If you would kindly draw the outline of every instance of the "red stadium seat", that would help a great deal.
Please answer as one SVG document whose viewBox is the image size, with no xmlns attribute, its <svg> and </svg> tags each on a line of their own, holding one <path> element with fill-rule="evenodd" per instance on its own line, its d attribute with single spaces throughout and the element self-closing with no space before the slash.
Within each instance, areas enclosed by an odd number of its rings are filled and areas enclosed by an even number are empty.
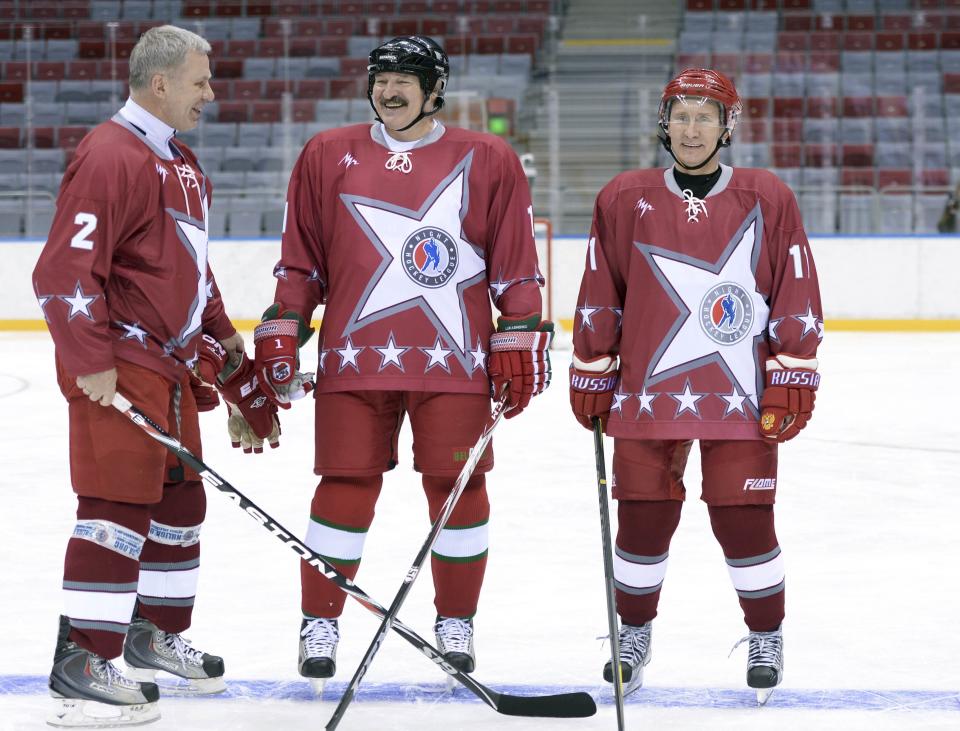
<svg viewBox="0 0 960 731">
<path fill-rule="evenodd" d="M 241 78 L 243 75 L 243 59 L 225 58 L 212 58 L 211 65 L 214 77 L 224 78 Z"/>
<path fill-rule="evenodd" d="M 276 100 L 281 99 L 283 94 L 287 89 L 287 81 L 280 79 L 265 80 L 263 94 L 263 99 Z M 289 85 L 289 89 L 292 95 L 294 88 L 294 83 L 291 81 Z"/>
<path fill-rule="evenodd" d="M 779 119 L 775 118 L 773 121 L 773 128 L 772 139 L 787 143 L 800 142 L 802 138 L 802 128 L 803 120 L 799 118 L 794 119 L 790 118 L 784 119 Z"/>
<path fill-rule="evenodd" d="M 713 55 L 713 59 L 711 64 L 711 68 L 734 78 L 738 77 L 740 73 L 742 58 L 741 54 L 726 54 L 718 53 Z"/>
<path fill-rule="evenodd" d="M 442 37 L 447 35 L 450 31 L 450 20 L 443 18 L 422 18 L 421 25 L 423 34 L 432 37 Z"/>
<path fill-rule="evenodd" d="M 828 32 L 819 32 L 810 34 L 809 48 L 812 55 L 819 52 L 839 52 L 842 46 L 842 35 L 838 33 Z"/>
<path fill-rule="evenodd" d="M 19 82 L 0 82 L 0 103 L 19 103 L 23 102 L 23 84 Z"/>
<path fill-rule="evenodd" d="M 350 36 L 354 34 L 356 23 L 353 19 L 339 18 L 341 19 L 327 19 L 325 26 L 325 34 L 331 36 Z"/>
<path fill-rule="evenodd" d="M 244 15 L 244 8 L 242 3 L 237 0 L 221 0 L 216 3 L 214 12 L 217 17 L 238 17 Z"/>
<path fill-rule="evenodd" d="M 515 18 L 515 32 L 523 34 L 531 34 L 535 35 L 539 38 L 543 38 L 547 21 L 547 15 L 520 15 Z"/>
<path fill-rule="evenodd" d="M 795 168 L 801 166 L 801 146 L 798 144 L 774 144 L 772 147 L 772 159 L 775 167 L 780 168 Z"/>
<path fill-rule="evenodd" d="M 874 163 L 874 146 L 871 144 L 860 144 L 856 145 L 843 145 L 841 159 L 843 167 L 873 167 Z"/>
<path fill-rule="evenodd" d="M 766 53 L 750 53 L 745 57 L 743 71 L 749 73 L 766 73 L 773 71 L 774 62 L 774 58 L 772 54 Z M 696 67 L 703 68 L 709 67 L 708 65 Z"/>
<path fill-rule="evenodd" d="M 42 34 L 45 39 L 68 39 L 73 37 L 73 30 L 70 24 L 64 23 L 48 23 L 43 26 L 42 30 Z"/>
<path fill-rule="evenodd" d="M 483 35 L 485 36 L 478 36 L 476 40 L 476 52 L 482 54 L 497 54 L 505 52 L 504 38 L 500 36 Z"/>
<path fill-rule="evenodd" d="M 877 104 L 876 113 L 878 117 L 904 117 L 909 116 L 908 102 L 906 96 L 886 96 L 877 98 Z"/>
<path fill-rule="evenodd" d="M 809 59 L 808 71 L 812 73 L 819 73 L 838 72 L 841 68 L 841 57 L 839 52 L 817 52 L 810 54 Z"/>
<path fill-rule="evenodd" d="M 813 27 L 813 19 L 811 15 L 805 14 L 784 14 L 783 19 L 783 27 L 784 31 L 810 31 Z"/>
<path fill-rule="evenodd" d="M 341 76 L 347 77 L 362 76 L 365 80 L 367 77 L 367 72 L 368 58 L 340 58 L 340 70 Z"/>
<path fill-rule="evenodd" d="M 21 131 L 19 127 L 0 127 L 0 148 L 6 149 L 17 148 L 21 147 Z"/>
<path fill-rule="evenodd" d="M 253 40 L 230 40 L 224 55 L 234 58 L 247 58 L 257 56 L 257 41 Z"/>
<path fill-rule="evenodd" d="M 925 169 L 921 171 L 921 184 L 925 186 L 945 186 L 949 185 L 950 171 L 945 169 Z"/>
<path fill-rule="evenodd" d="M 58 128 L 57 133 L 57 145 L 62 148 L 76 148 L 88 131 L 87 126 L 63 126 Z"/>
<path fill-rule="evenodd" d="M 937 32 L 916 32 L 908 34 L 908 41 L 907 45 L 910 50 L 932 50 L 939 47 Z"/>
<path fill-rule="evenodd" d="M 838 113 L 838 106 L 836 97 L 808 97 L 806 101 L 806 116 L 812 118 L 836 118 Z"/>
<path fill-rule="evenodd" d="M 803 98 L 775 97 L 773 101 L 773 113 L 776 118 L 803 118 Z"/>
<path fill-rule="evenodd" d="M 802 32 L 781 32 L 777 38 L 777 50 L 782 51 L 797 52 L 801 51 L 805 52 L 808 48 L 809 42 L 809 34 Z"/>
<path fill-rule="evenodd" d="M 263 94 L 263 85 L 261 80 L 239 79 L 233 82 L 233 99 L 240 101 L 253 101 L 262 98 Z"/>
<path fill-rule="evenodd" d="M 746 0 L 717 0 L 717 9 L 721 11 L 741 11 L 747 9 L 747 4 Z"/>
<path fill-rule="evenodd" d="M 817 13 L 814 17 L 814 28 L 817 30 L 835 31 L 839 32 L 843 30 L 844 26 L 844 16 L 827 13 Z"/>
<path fill-rule="evenodd" d="M 950 31 L 944 31 L 940 37 L 940 46 L 944 49 L 960 49 L 960 32 Z M 960 14 L 954 17 L 960 18 Z"/>
<path fill-rule="evenodd" d="M 330 98 L 358 98 L 366 94 L 366 79 L 361 80 L 356 78 L 334 78 L 330 80 Z"/>
<path fill-rule="evenodd" d="M 794 73 L 799 73 L 805 71 L 807 56 L 806 52 L 777 52 L 775 59 L 775 68 L 777 72 Z"/>
<path fill-rule="evenodd" d="M 72 80 L 94 79 L 99 77 L 99 61 L 93 60 L 71 60 L 67 67 L 65 78 Z"/>
<path fill-rule="evenodd" d="M 742 120 L 737 124 L 735 132 L 736 140 L 740 142 L 748 143 L 767 142 L 769 137 L 769 120 L 760 118 L 761 119 L 748 119 Z"/>
<path fill-rule="evenodd" d="M 10 82 L 25 82 L 30 74 L 30 65 L 24 61 L 8 61 L 3 64 L 3 80 Z"/>
<path fill-rule="evenodd" d="M 197 18 L 210 16 L 212 8 L 210 2 L 202 2 L 198 0 L 191 2 L 185 2 L 181 9 L 181 15 L 186 18 L 189 17 Z"/>
<path fill-rule="evenodd" d="M 78 46 L 78 56 L 81 58 L 95 58 L 100 59 L 106 57 L 106 46 L 104 41 L 86 40 L 80 40 Z"/>
<path fill-rule="evenodd" d="M 318 42 L 318 55 L 323 56 L 336 56 L 334 57 L 346 56 L 348 51 L 348 43 L 346 38 L 342 37 L 321 37 Z"/>
<path fill-rule="evenodd" d="M 463 36 L 455 35 L 446 37 L 446 44 L 445 49 L 449 56 L 461 55 L 473 52 L 473 40 L 472 36 Z"/>
<path fill-rule="evenodd" d="M 899 51 L 903 50 L 905 45 L 904 40 L 904 33 L 878 33 L 876 37 L 876 51 Z"/>
<path fill-rule="evenodd" d="M 744 100 L 743 105 L 744 111 L 747 117 L 756 119 L 761 118 L 767 118 L 770 114 L 770 102 L 768 98 L 765 97 L 761 98 L 748 98 Z"/>
<path fill-rule="evenodd" d="M 369 15 L 394 15 L 397 11 L 397 6 L 395 0 L 368 0 L 366 12 Z"/>
<path fill-rule="evenodd" d="M 504 35 L 514 32 L 515 28 L 514 18 L 508 17 L 491 17 L 486 19 L 485 26 L 485 32 L 489 34 Z"/>
<path fill-rule="evenodd" d="M 311 122 L 315 121 L 315 102 L 312 100 L 295 100 L 292 105 L 292 118 L 294 122 Z"/>
<path fill-rule="evenodd" d="M 885 31 L 907 31 L 912 29 L 913 24 L 911 15 L 897 14 L 885 14 L 881 19 L 881 28 Z"/>
<path fill-rule="evenodd" d="M 60 80 L 66 78 L 66 64 L 62 61 L 57 62 L 38 62 L 35 67 L 34 78 L 45 80 Z"/>
<path fill-rule="evenodd" d="M 873 188 L 875 185 L 875 170 L 871 167 L 865 167 L 863 168 L 843 168 L 841 171 L 840 182 L 842 186 L 847 186 L 866 187 Z"/>
<path fill-rule="evenodd" d="M 675 68 L 678 70 L 689 68 L 710 68 L 711 56 L 707 53 L 701 54 L 677 54 Z"/>
<path fill-rule="evenodd" d="M 537 37 L 532 35 L 514 34 L 507 38 L 506 52 L 513 54 L 526 54 L 531 55 L 535 54 L 538 46 L 538 42 Z"/>
<path fill-rule="evenodd" d="M 687 12 L 704 12 L 713 10 L 713 0 L 687 0 L 686 6 Z"/>
<path fill-rule="evenodd" d="M 214 78 L 209 82 L 214 93 L 216 100 L 221 101 L 225 101 L 233 99 L 233 81 L 229 79 L 218 78 Z"/>
<path fill-rule="evenodd" d="M 274 122 L 279 122 L 281 119 L 281 104 L 277 101 L 263 101 L 253 102 L 251 106 L 250 121 L 259 123 Z"/>
<path fill-rule="evenodd" d="M 912 171 L 908 169 L 879 169 L 877 172 L 877 178 L 876 187 L 880 190 L 893 186 L 908 186 L 912 185 Z"/>
<path fill-rule="evenodd" d="M 272 3 L 268 2 L 257 2 L 254 0 L 248 0 L 246 7 L 246 15 L 260 17 L 273 15 L 273 10 Z"/>
<path fill-rule="evenodd" d="M 803 155 L 804 165 L 811 167 L 836 167 L 838 160 L 838 154 L 837 146 L 832 144 L 806 144 L 803 148 Z"/>
<path fill-rule="evenodd" d="M 865 51 L 874 49 L 875 34 L 871 33 L 848 33 L 843 36 L 843 49 L 849 51 Z"/>
<path fill-rule="evenodd" d="M 327 79 L 301 79 L 296 84 L 295 93 L 295 97 L 299 99 L 309 100 L 313 100 L 325 98 L 329 97 L 329 84 Z"/>
<path fill-rule="evenodd" d="M 843 100 L 843 117 L 867 117 L 874 116 L 874 97 L 845 97 Z"/>
<path fill-rule="evenodd" d="M 289 40 L 289 53 L 291 57 L 312 57 L 317 55 L 317 49 L 318 43 L 316 35 L 309 37 L 296 37 Z"/>
<path fill-rule="evenodd" d="M 218 122 L 244 122 L 249 121 L 249 111 L 247 102 L 234 102 L 221 102 L 218 106 Z"/>
<path fill-rule="evenodd" d="M 462 5 L 461 0 L 435 0 L 432 4 L 432 10 L 434 14 L 441 15 L 452 15 L 460 13 L 462 10 Z"/>
<path fill-rule="evenodd" d="M 427 3 L 422 0 L 402 0 L 399 2 L 397 12 L 400 14 L 408 14 L 425 15 L 429 13 L 429 8 Z"/>
<path fill-rule="evenodd" d="M 875 17 L 872 15 L 849 15 L 846 20 L 846 29 L 849 31 L 875 31 Z"/>
<path fill-rule="evenodd" d="M 412 35 L 416 35 L 420 33 L 420 21 L 416 18 L 397 18 L 389 21 L 387 25 L 389 29 L 388 34 L 392 36 Z"/>
<path fill-rule="evenodd" d="M 270 38 L 272 39 L 260 39 L 257 43 L 257 57 L 276 58 L 284 56 L 284 43 L 282 39 Z"/>
</svg>

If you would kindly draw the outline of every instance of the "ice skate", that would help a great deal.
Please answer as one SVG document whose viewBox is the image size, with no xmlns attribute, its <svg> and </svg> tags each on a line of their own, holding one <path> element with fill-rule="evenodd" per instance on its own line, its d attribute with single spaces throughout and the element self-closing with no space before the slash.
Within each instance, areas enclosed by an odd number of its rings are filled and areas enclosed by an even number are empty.
<svg viewBox="0 0 960 731">
<path fill-rule="evenodd" d="M 651 622 L 638 626 L 623 624 L 620 629 L 619 636 L 619 644 L 621 675 L 624 697 L 642 686 L 643 678 L 643 669 L 650 661 L 652 655 L 651 646 L 651 635 L 652 629 Z M 605 664 L 603 671 L 604 680 L 610 683 L 614 682 L 612 670 L 612 660 Z"/>
<path fill-rule="evenodd" d="M 438 649 L 448 663 L 461 672 L 472 673 L 475 667 L 474 636 L 473 619 L 449 618 L 437 616 L 434 629 Z M 453 677 L 448 675 L 447 680 L 447 687 L 452 690 L 455 684 Z"/>
<path fill-rule="evenodd" d="M 160 718 L 158 705 L 159 691 L 155 683 L 141 683 L 124 676 L 110 661 L 83 648 L 67 639 L 70 629 L 69 620 L 61 615 L 58 638 L 53 667 L 49 679 L 49 688 L 56 704 L 56 711 L 46 722 L 52 726 L 66 728 L 109 728 L 147 724 Z"/>
<path fill-rule="evenodd" d="M 160 670 L 177 677 L 176 683 L 164 683 L 159 686 L 163 693 L 169 695 L 208 695 L 222 692 L 227 689 L 224 680 L 224 663 L 221 657 L 208 654 L 194 648 L 178 633 L 167 633 L 145 619 L 136 617 L 129 626 L 125 642 L 123 658 L 128 668 L 128 676 L 139 681 L 153 681 Z"/>
<path fill-rule="evenodd" d="M 316 618 L 304 618 L 301 625 L 299 648 L 299 672 L 301 676 L 308 678 L 316 696 L 322 697 L 326 681 L 336 673 L 336 655 L 339 638 L 338 620 L 334 619 Z"/>
<path fill-rule="evenodd" d="M 783 680 L 783 651 L 782 626 L 777 629 L 769 632 L 752 632 L 747 636 L 738 641 L 734 649 L 744 642 L 748 641 L 747 686 L 756 689 L 757 702 L 758 706 L 764 706 L 772 694 L 775 687 Z"/>
</svg>

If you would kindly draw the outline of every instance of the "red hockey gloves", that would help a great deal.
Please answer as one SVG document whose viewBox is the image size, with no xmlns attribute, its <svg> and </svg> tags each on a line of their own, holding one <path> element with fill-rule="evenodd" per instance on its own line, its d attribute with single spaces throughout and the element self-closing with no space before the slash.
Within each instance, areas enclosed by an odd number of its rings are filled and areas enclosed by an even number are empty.
<svg viewBox="0 0 960 731">
<path fill-rule="evenodd" d="M 203 334 L 198 344 L 196 365 L 190 375 L 190 386 L 199 411 L 204 412 L 213 410 L 218 407 L 220 402 L 215 386 L 219 374 L 227 361 L 227 352 L 219 342 L 211 336 Z"/>
<path fill-rule="evenodd" d="M 213 410 L 218 407 L 220 402 L 217 391 L 214 387 L 206 384 L 194 373 L 190 371 L 190 387 L 199 412 L 205 412 Z"/>
<path fill-rule="evenodd" d="M 235 369 L 228 365 L 219 376 L 219 389 L 228 405 L 229 411 L 228 430 L 234 447 L 243 446 L 245 452 L 262 450 L 263 439 L 269 439 L 272 447 L 278 447 L 279 425 L 277 414 L 277 407 L 264 393 L 251 361 L 245 355 Z M 259 444 L 255 444 L 255 438 L 259 440 Z"/>
<path fill-rule="evenodd" d="M 815 401 L 815 393 L 819 385 L 820 376 L 817 372 L 818 361 L 814 358 L 804 358 L 781 353 L 766 360 L 766 387 L 760 402 L 759 430 L 763 436 L 781 443 L 793 438 L 804 428 L 811 416 Z"/>
<path fill-rule="evenodd" d="M 582 360 L 575 354 L 570 369 L 570 401 L 572 410 L 577 421 L 589 430 L 593 430 L 592 417 L 599 417 L 603 428 L 605 429 L 611 407 L 618 376 L 616 357 L 605 355 L 588 361 Z"/>
<path fill-rule="evenodd" d="M 309 339 L 313 332 L 298 313 L 290 311 L 281 312 L 279 304 L 273 304 L 264 314 L 262 322 L 256 326 L 254 333 L 255 355 L 255 368 L 261 379 L 264 391 L 272 401 L 282 408 L 290 408 L 290 401 L 300 399 L 313 389 L 313 373 L 298 373 L 299 364 L 298 351 Z"/>
<path fill-rule="evenodd" d="M 490 337 L 488 371 L 494 397 L 501 393 L 504 387 L 508 386 L 508 409 L 504 415 L 508 419 L 521 413 L 532 397 L 544 391 L 549 385 L 551 377 L 551 368 L 548 348 L 553 338 L 554 324 L 549 321 L 541 321 L 540 316 L 535 314 L 522 318 L 499 317 L 497 331 Z"/>
</svg>

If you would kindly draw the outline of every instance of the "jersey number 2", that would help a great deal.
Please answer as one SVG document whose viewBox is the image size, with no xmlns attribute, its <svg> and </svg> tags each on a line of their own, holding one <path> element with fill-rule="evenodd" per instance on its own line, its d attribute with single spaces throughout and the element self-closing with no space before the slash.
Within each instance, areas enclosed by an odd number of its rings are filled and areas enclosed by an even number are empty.
<svg viewBox="0 0 960 731">
<path fill-rule="evenodd" d="M 80 212 L 75 215 L 74 223 L 82 228 L 72 237 L 70 247 L 86 250 L 93 250 L 94 242 L 87 238 L 95 229 L 98 223 L 96 215 L 84 212 Z"/>
</svg>

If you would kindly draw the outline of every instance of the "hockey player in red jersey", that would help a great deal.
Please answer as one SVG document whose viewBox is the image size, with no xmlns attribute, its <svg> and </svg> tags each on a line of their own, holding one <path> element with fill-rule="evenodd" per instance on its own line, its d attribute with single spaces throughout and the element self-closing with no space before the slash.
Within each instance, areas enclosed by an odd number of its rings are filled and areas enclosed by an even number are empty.
<svg viewBox="0 0 960 731">
<path fill-rule="evenodd" d="M 312 334 L 307 324 L 320 304 L 325 305 L 319 334 L 319 369 L 316 382 L 315 473 L 322 476 L 314 494 L 306 542 L 313 550 L 333 560 L 348 577 L 356 574 L 385 472 L 398 465 L 397 437 L 404 418 L 409 418 L 414 437 L 413 466 L 420 473 L 432 521 L 437 516 L 490 413 L 491 382 L 495 393 L 508 388 L 508 419 L 518 414 L 550 381 L 548 352 L 553 324 L 541 320 L 541 294 L 529 189 L 518 158 L 505 142 L 492 135 L 447 127 L 433 116 L 442 108 L 449 67 L 447 56 L 435 40 L 406 35 L 389 41 L 370 52 L 368 97 L 377 121 L 324 132 L 307 141 L 290 178 L 275 300 L 255 332 L 256 364 L 269 391 L 285 407 L 289 380 L 296 376 L 298 350 Z M 438 645 L 450 662 L 469 672 L 474 668 L 473 623 L 486 563 L 489 507 L 484 475 L 493 465 L 492 450 L 487 450 L 432 551 Z M 344 593 L 309 566 L 303 563 L 299 672 L 319 685 L 334 672 Z M 490 299 L 500 312 L 495 332 Z"/>
<path fill-rule="evenodd" d="M 230 419 L 242 432 L 275 437 L 275 407 L 256 407 L 252 362 L 243 358 L 243 341 L 228 319 L 207 260 L 207 214 L 212 189 L 194 153 L 173 135 L 197 126 L 203 106 L 213 100 L 206 40 L 172 25 L 146 31 L 130 55 L 130 99 L 112 119 L 96 127 L 81 142 L 61 184 L 51 230 L 33 274 L 34 288 L 55 344 L 58 383 L 68 403 L 71 480 L 78 500 L 76 525 L 66 550 L 63 585 L 64 603 L 49 686 L 60 707 L 51 723 L 58 726 L 131 725 L 158 719 L 158 686 L 152 681 L 158 669 L 179 676 L 183 692 L 209 693 L 223 691 L 223 659 L 194 649 L 180 634 L 189 627 L 199 571 L 199 533 L 205 512 L 205 496 L 199 477 L 110 406 L 117 390 L 198 456 L 200 452 L 198 409 L 214 408 L 219 398 L 207 384 L 222 378 L 221 391 L 237 412 Z M 110 661 L 122 653 L 129 670 L 124 675 Z"/>
<path fill-rule="evenodd" d="M 619 526 L 614 561 L 623 676 L 630 689 L 638 687 L 650 655 L 650 631 L 666 569 L 670 539 L 677 526 L 685 493 L 682 475 L 693 439 L 699 441 L 703 472 L 702 492 L 749 630 L 748 682 L 762 703 L 783 677 L 782 622 L 784 615 L 784 569 L 774 526 L 778 443 L 793 438 L 810 419 L 819 380 L 816 353 L 823 327 L 816 271 L 793 193 L 767 170 L 732 168 L 719 163 L 718 151 L 731 143 L 742 105 L 733 83 L 720 72 L 687 68 L 666 86 L 661 99 L 658 135 L 676 163 L 671 168 L 630 171 L 613 178 L 598 194 L 576 314 L 570 386 L 573 414 L 587 429 L 598 416 L 614 440 L 613 495 L 618 501 Z M 612 681 L 610 662 L 603 675 Z"/>
</svg>

